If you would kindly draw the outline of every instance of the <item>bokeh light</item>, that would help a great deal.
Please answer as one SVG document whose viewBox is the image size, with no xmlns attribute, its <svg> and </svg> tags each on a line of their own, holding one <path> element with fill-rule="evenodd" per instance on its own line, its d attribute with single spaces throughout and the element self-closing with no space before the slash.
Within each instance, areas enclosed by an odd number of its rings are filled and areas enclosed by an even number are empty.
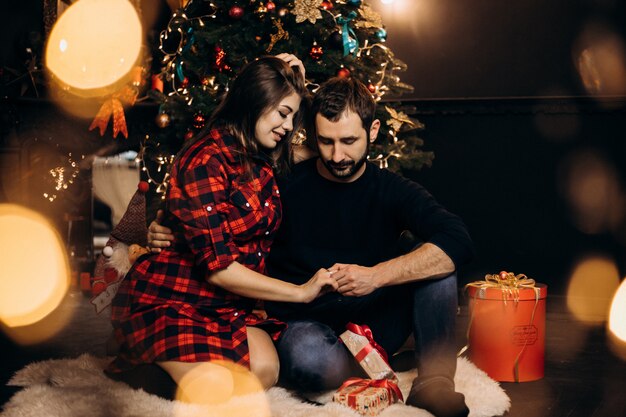
<svg viewBox="0 0 626 417">
<path fill-rule="evenodd" d="M 574 54 L 574 59 L 583 85 L 587 92 L 595 96 L 617 96 L 626 94 L 626 47 L 622 38 L 610 28 L 596 24 L 590 24 L 583 32 L 578 39 Z"/>
<path fill-rule="evenodd" d="M 626 280 L 623 280 L 612 301 L 610 311 L 608 325 L 608 344 L 611 349 L 616 355 L 626 361 Z"/>
<path fill-rule="evenodd" d="M 615 167 L 606 158 L 594 151 L 588 150 L 580 150 L 570 155 L 564 159 L 559 168 L 559 188 L 569 207 L 572 221 L 577 228 L 584 233 L 593 234 L 608 232 L 618 233 L 624 220 L 626 203 L 622 185 Z"/>
<path fill-rule="evenodd" d="M 207 407 L 212 411 L 211 415 L 218 415 L 228 417 L 243 417 L 251 415 L 267 416 L 271 415 L 268 401 L 261 383 L 251 371 L 242 366 L 226 361 L 214 361 L 198 364 L 189 371 L 176 377 L 176 371 L 168 370 L 178 381 L 179 386 L 176 396 L 177 400 L 191 405 Z M 182 407 L 174 415 L 183 415 L 186 411 L 186 407 Z"/>
<path fill-rule="evenodd" d="M 567 292 L 567 306 L 575 318 L 587 324 L 601 324 L 607 320 L 612 297 L 619 285 L 620 279 L 618 270 L 614 261 L 604 256 L 588 256 L 580 261 L 575 267 L 569 282 Z"/>
<path fill-rule="evenodd" d="M 0 237 L 0 263 L 2 267 L 0 271 L 0 322 L 3 328 L 10 335 L 24 333 L 18 330 L 42 321 L 58 307 L 68 290 L 70 283 L 70 273 L 69 264 L 62 241 L 51 224 L 42 215 L 20 206 L 3 203 L 0 207 L 0 229 L 3 233 Z M 46 336 L 31 334 L 29 341 L 16 340 L 20 343 L 35 342 Z"/>
<path fill-rule="evenodd" d="M 60 17 L 51 31 L 46 48 L 46 66 L 53 75 L 55 80 L 75 94 L 81 96 L 90 96 L 103 95 L 111 92 L 107 88 L 114 89 L 115 84 L 127 76 L 138 59 L 142 42 L 142 29 L 140 20 L 132 4 L 126 0 L 81 0 L 71 5 Z"/>
</svg>

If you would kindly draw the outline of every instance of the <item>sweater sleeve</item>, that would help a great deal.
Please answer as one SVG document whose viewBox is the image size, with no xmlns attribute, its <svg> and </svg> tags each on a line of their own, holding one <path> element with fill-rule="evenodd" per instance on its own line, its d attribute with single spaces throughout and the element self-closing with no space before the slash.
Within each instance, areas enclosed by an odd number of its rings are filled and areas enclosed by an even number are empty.
<svg viewBox="0 0 626 417">
<path fill-rule="evenodd" d="M 474 255 L 474 246 L 466 226 L 460 217 L 450 212 L 437 202 L 433 196 L 422 186 L 415 182 L 396 175 L 391 175 L 387 189 L 393 201 L 392 209 L 401 228 L 408 230 L 424 242 L 428 242 L 437 246 L 449 256 L 457 268 L 471 260 Z"/>
</svg>

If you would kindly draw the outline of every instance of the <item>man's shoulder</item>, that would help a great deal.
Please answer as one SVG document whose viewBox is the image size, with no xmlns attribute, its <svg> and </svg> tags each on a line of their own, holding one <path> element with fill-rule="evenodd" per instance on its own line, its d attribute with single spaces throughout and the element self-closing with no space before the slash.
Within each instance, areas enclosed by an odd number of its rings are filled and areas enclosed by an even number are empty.
<svg viewBox="0 0 626 417">
<path fill-rule="evenodd" d="M 291 183 L 301 181 L 305 181 L 317 175 L 316 162 L 316 158 L 312 158 L 298 163 L 294 165 L 288 173 L 281 175 L 277 178 L 280 185 L 285 186 Z"/>
</svg>

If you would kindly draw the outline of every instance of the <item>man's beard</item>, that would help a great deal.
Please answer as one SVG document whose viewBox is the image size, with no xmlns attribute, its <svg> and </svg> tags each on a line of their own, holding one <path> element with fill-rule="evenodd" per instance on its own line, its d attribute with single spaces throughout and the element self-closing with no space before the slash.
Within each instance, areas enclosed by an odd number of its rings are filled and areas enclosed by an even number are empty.
<svg viewBox="0 0 626 417">
<path fill-rule="evenodd" d="M 330 174 L 339 179 L 346 179 L 352 176 L 359 171 L 366 161 L 368 153 L 368 149 L 366 149 L 363 155 L 356 161 L 352 160 L 348 161 L 343 161 L 339 163 L 335 163 L 331 160 L 327 160 L 320 158 Z"/>
</svg>

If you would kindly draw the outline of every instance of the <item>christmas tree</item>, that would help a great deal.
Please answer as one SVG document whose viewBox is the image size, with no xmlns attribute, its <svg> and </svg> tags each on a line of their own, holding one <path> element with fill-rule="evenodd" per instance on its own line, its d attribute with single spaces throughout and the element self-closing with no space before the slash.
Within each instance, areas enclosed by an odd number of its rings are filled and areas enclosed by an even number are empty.
<svg viewBox="0 0 626 417">
<path fill-rule="evenodd" d="M 153 76 L 151 96 L 160 106 L 156 122 L 160 128 L 156 135 L 145 137 L 140 154 L 146 167 L 156 162 L 161 173 L 185 140 L 194 136 L 203 126 L 231 81 L 243 65 L 261 55 L 274 55 L 284 52 L 293 53 L 301 59 L 305 65 L 307 82 L 312 92 L 324 81 L 333 76 L 356 77 L 366 85 L 378 101 L 388 96 L 397 97 L 412 90 L 411 86 L 401 82 L 398 73 L 406 70 L 406 66 L 385 44 L 387 34 L 380 17 L 367 2 L 360 0 L 193 0 L 168 2 L 173 9 L 173 14 L 166 29 L 161 33 L 159 48 L 162 54 L 162 73 Z M 434 154 L 420 150 L 423 143 L 416 134 L 424 125 L 406 115 L 412 111 L 398 102 L 381 101 L 377 115 L 383 126 L 377 140 L 371 148 L 370 159 L 383 167 L 398 171 L 404 169 L 418 169 L 431 163 Z M 164 191 L 166 175 L 160 176 L 150 169 L 144 169 L 150 181 L 158 184 L 157 192 Z"/>
</svg>

